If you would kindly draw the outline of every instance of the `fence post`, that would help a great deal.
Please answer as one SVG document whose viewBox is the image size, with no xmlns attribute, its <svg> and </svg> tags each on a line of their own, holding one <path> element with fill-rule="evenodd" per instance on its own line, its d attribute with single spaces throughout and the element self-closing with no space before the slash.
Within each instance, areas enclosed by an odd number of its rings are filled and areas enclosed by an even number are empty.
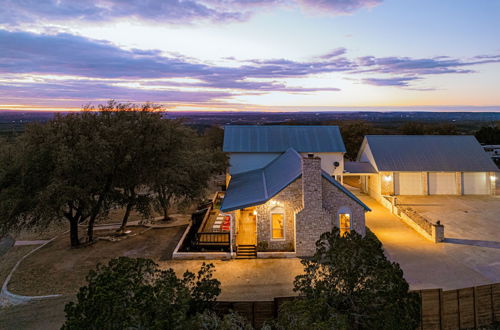
<svg viewBox="0 0 500 330">
<path fill-rule="evenodd" d="M 477 330 L 478 324 L 478 299 L 476 289 L 476 287 L 473 287 L 473 302 L 474 306 L 473 310 L 474 314 L 474 326 Z"/>
</svg>

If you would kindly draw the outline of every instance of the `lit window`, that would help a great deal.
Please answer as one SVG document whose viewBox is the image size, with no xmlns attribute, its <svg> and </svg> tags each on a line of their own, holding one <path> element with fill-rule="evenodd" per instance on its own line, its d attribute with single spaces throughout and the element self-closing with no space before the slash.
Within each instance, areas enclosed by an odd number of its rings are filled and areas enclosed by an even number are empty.
<svg viewBox="0 0 500 330">
<path fill-rule="evenodd" d="M 273 212 L 271 213 L 272 227 L 272 239 L 283 239 L 284 237 L 284 214 L 281 210 L 281 212 Z"/>
<path fill-rule="evenodd" d="M 345 233 L 349 233 L 351 229 L 351 223 L 350 214 L 346 213 L 343 213 L 339 214 L 339 222 L 340 232 L 340 236 L 344 236 Z"/>
</svg>

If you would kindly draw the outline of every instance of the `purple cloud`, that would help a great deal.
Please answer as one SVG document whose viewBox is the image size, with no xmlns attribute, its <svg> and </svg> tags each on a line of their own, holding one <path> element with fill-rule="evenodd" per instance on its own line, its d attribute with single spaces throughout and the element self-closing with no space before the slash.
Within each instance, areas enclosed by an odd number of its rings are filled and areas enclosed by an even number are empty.
<svg viewBox="0 0 500 330">
<path fill-rule="evenodd" d="M 378 86 L 390 86 L 405 87 L 409 86 L 409 82 L 414 81 L 419 79 L 421 78 L 415 77 L 394 77 L 390 78 L 366 78 L 362 79 L 362 82 L 366 84 Z"/>
<path fill-rule="evenodd" d="M 223 98 L 229 98 L 233 95 L 228 92 L 186 91 L 172 90 L 167 89 L 161 90 L 152 90 L 117 86 L 102 82 L 87 80 L 82 81 L 70 80 L 60 82 L 28 83 L 0 83 L 0 99 L 13 102 L 26 99 L 47 100 L 61 99 L 72 100 L 84 100 L 88 99 L 97 100 L 104 100 L 115 99 L 124 101 L 145 102 L 153 100 L 158 103 L 181 102 L 191 102 L 202 103 L 212 101 Z"/>
<path fill-rule="evenodd" d="M 383 0 L 105 0 L 97 1 L 84 0 L 80 1 L 68 0 L 3 0 L 0 15 L 0 22 L 7 23 L 11 26 L 24 23 L 41 23 L 51 21 L 65 22 L 75 20 L 93 22 L 111 21 L 117 19 L 128 19 L 132 18 L 151 21 L 163 22 L 173 24 L 183 24 L 203 21 L 220 22 L 243 21 L 255 12 L 264 10 L 272 6 L 278 6 L 289 7 L 298 4 L 302 7 L 308 9 L 319 10 L 332 14 L 349 13 L 363 7 L 374 6 Z"/>
<path fill-rule="evenodd" d="M 62 74 L 98 78 L 181 78 L 188 77 L 203 80 L 209 85 L 215 86 L 219 83 L 242 80 L 246 78 L 277 78 L 306 76 L 311 74 L 349 70 L 353 68 L 352 63 L 344 58 L 323 62 L 299 62 L 282 59 L 274 60 L 256 60 L 238 67 L 223 67 L 191 62 L 182 57 L 166 57 L 155 51 L 123 50 L 106 42 L 90 40 L 82 37 L 67 34 L 51 35 L 39 35 L 26 32 L 10 32 L 0 29 L 0 40 L 3 50 L 0 54 L 0 72 L 9 73 Z"/>
<path fill-rule="evenodd" d="M 210 1 L 180 0 L 113 0 L 99 1 L 49 0 L 3 0 L 2 8 L 8 8 L 0 13 L 0 21 L 12 24 L 25 22 L 48 21 L 66 21 L 70 20 L 91 21 L 103 21 L 121 18 L 139 18 L 145 20 L 163 21 L 169 23 L 187 23 L 197 20 L 208 20 L 222 22 L 238 20 L 243 20 L 246 16 L 244 12 L 231 11 L 223 8 L 210 6 Z"/>
<path fill-rule="evenodd" d="M 296 0 L 304 7 L 318 10 L 334 14 L 343 14 L 350 13 L 364 7 L 372 7 L 380 4 L 383 0 Z"/>
<path fill-rule="evenodd" d="M 113 98 L 137 101 L 150 100 L 165 100 L 173 102 L 205 102 L 213 100 L 230 98 L 236 89 L 241 93 L 258 94 L 276 91 L 289 93 L 334 92 L 340 89 L 333 87 L 312 87 L 288 86 L 285 81 L 289 78 L 301 78 L 319 74 L 342 72 L 347 75 L 374 73 L 380 76 L 361 79 L 363 83 L 378 86 L 410 87 L 411 83 L 428 75 L 436 74 L 473 72 L 467 67 L 488 63 L 500 63 L 500 55 L 479 55 L 469 60 L 461 60 L 443 56 L 425 59 L 414 59 L 406 57 L 389 57 L 379 58 L 372 56 L 350 59 L 345 56 L 345 48 L 338 48 L 323 55 L 307 61 L 295 61 L 287 59 L 254 60 L 244 61 L 235 66 L 228 67 L 201 63 L 181 55 L 167 55 L 155 50 L 124 50 L 107 42 L 93 40 L 69 34 L 47 35 L 0 30 L 0 78 L 10 83 L 0 83 L 0 93 L 4 102 L 9 95 L 21 98 L 36 97 L 78 99 L 98 98 L 102 99 Z M 21 74 L 34 75 L 79 76 L 81 80 L 57 80 L 41 78 L 39 83 L 15 82 Z M 195 81 L 189 82 L 156 80 L 170 78 L 189 78 Z M 140 85 L 136 88 L 123 87 L 132 82 Z"/>
<path fill-rule="evenodd" d="M 372 72 L 392 74 L 417 74 L 421 75 L 459 73 L 471 73 L 475 71 L 468 69 L 463 69 L 463 67 L 481 64 L 492 63 L 496 63 L 500 62 L 500 56 L 483 56 L 474 58 L 473 60 L 465 61 L 444 56 L 420 59 L 414 59 L 406 57 L 390 57 L 378 58 L 371 56 L 358 58 L 357 62 L 360 68 L 359 72 Z"/>
<path fill-rule="evenodd" d="M 323 55 L 319 56 L 319 58 L 327 60 L 333 58 L 343 55 L 347 52 L 346 48 L 340 47 L 342 48 L 337 48 Z"/>
</svg>

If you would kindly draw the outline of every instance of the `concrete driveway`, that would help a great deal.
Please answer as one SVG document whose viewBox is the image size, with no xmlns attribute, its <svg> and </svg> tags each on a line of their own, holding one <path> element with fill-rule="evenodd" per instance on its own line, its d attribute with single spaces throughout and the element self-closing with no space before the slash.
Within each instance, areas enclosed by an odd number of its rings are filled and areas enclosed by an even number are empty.
<svg viewBox="0 0 500 330">
<path fill-rule="evenodd" d="M 500 282 L 500 196 L 413 196 L 411 197 L 400 197 L 399 202 L 411 207 L 434 222 L 438 220 L 445 226 L 445 242 L 443 246 L 446 253 L 456 259 L 495 282 Z"/>
<path fill-rule="evenodd" d="M 434 243 L 424 238 L 370 197 L 358 194 L 358 197 L 373 210 L 366 215 L 366 224 L 376 235 L 381 241 L 388 258 L 400 264 L 404 272 L 405 279 L 409 282 L 411 289 L 443 288 L 447 290 L 487 284 L 500 281 L 499 274 L 488 276 L 490 272 L 483 271 L 474 267 L 469 262 L 465 262 L 464 257 L 470 255 L 470 247 L 461 245 L 455 253 L 450 253 L 448 245 L 456 246 L 456 244 L 446 243 Z M 486 262 L 480 264 L 486 267 Z M 496 254 L 499 250 L 493 249 Z"/>
</svg>

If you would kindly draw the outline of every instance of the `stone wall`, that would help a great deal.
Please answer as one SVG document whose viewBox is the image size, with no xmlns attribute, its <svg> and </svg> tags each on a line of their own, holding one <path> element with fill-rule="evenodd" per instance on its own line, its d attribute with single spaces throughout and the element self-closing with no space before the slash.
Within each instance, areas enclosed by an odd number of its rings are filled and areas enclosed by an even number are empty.
<svg viewBox="0 0 500 330">
<path fill-rule="evenodd" d="M 394 173 L 392 172 L 380 172 L 381 190 L 381 194 L 384 195 L 394 195 L 395 191 L 394 186 Z M 385 179 L 389 177 L 389 180 Z"/>
<path fill-rule="evenodd" d="M 297 256 L 312 256 L 316 249 L 315 243 L 324 232 L 331 231 L 333 227 L 339 225 L 338 213 L 341 207 L 347 207 L 351 212 L 352 229 L 363 235 L 365 234 L 365 209 L 322 176 L 321 171 L 320 159 L 316 157 L 308 158 L 303 158 L 303 172 L 302 177 L 293 182 L 270 200 L 263 204 L 256 207 L 257 215 L 257 244 L 261 248 L 266 245 L 265 251 L 295 251 Z M 274 207 L 283 207 L 285 214 L 285 238 L 279 240 L 271 238 L 271 213 Z"/>
<path fill-rule="evenodd" d="M 320 159 L 316 157 L 304 157 L 302 163 L 302 182 L 303 202 L 304 208 L 296 216 L 296 252 L 298 256 L 312 256 L 316 250 L 315 243 L 319 238 L 322 233 L 332 228 L 332 223 L 328 214 L 323 208 L 322 195 L 323 186 L 321 172 Z"/>
<path fill-rule="evenodd" d="M 295 219 L 296 213 L 303 209 L 302 198 L 302 180 L 299 178 L 284 189 L 270 200 L 256 207 L 257 215 L 257 243 L 259 247 L 267 246 L 266 251 L 294 251 L 295 247 Z M 276 207 L 282 207 L 285 212 L 285 232 L 284 239 L 271 239 L 271 211 Z"/>
<path fill-rule="evenodd" d="M 343 207 L 349 208 L 351 212 L 351 228 L 360 234 L 364 236 L 366 232 L 365 223 L 365 209 L 359 204 L 339 189 L 323 178 L 322 184 L 323 186 L 323 207 L 331 217 L 331 225 L 329 231 L 333 225 L 339 227 L 339 209 Z"/>
</svg>

